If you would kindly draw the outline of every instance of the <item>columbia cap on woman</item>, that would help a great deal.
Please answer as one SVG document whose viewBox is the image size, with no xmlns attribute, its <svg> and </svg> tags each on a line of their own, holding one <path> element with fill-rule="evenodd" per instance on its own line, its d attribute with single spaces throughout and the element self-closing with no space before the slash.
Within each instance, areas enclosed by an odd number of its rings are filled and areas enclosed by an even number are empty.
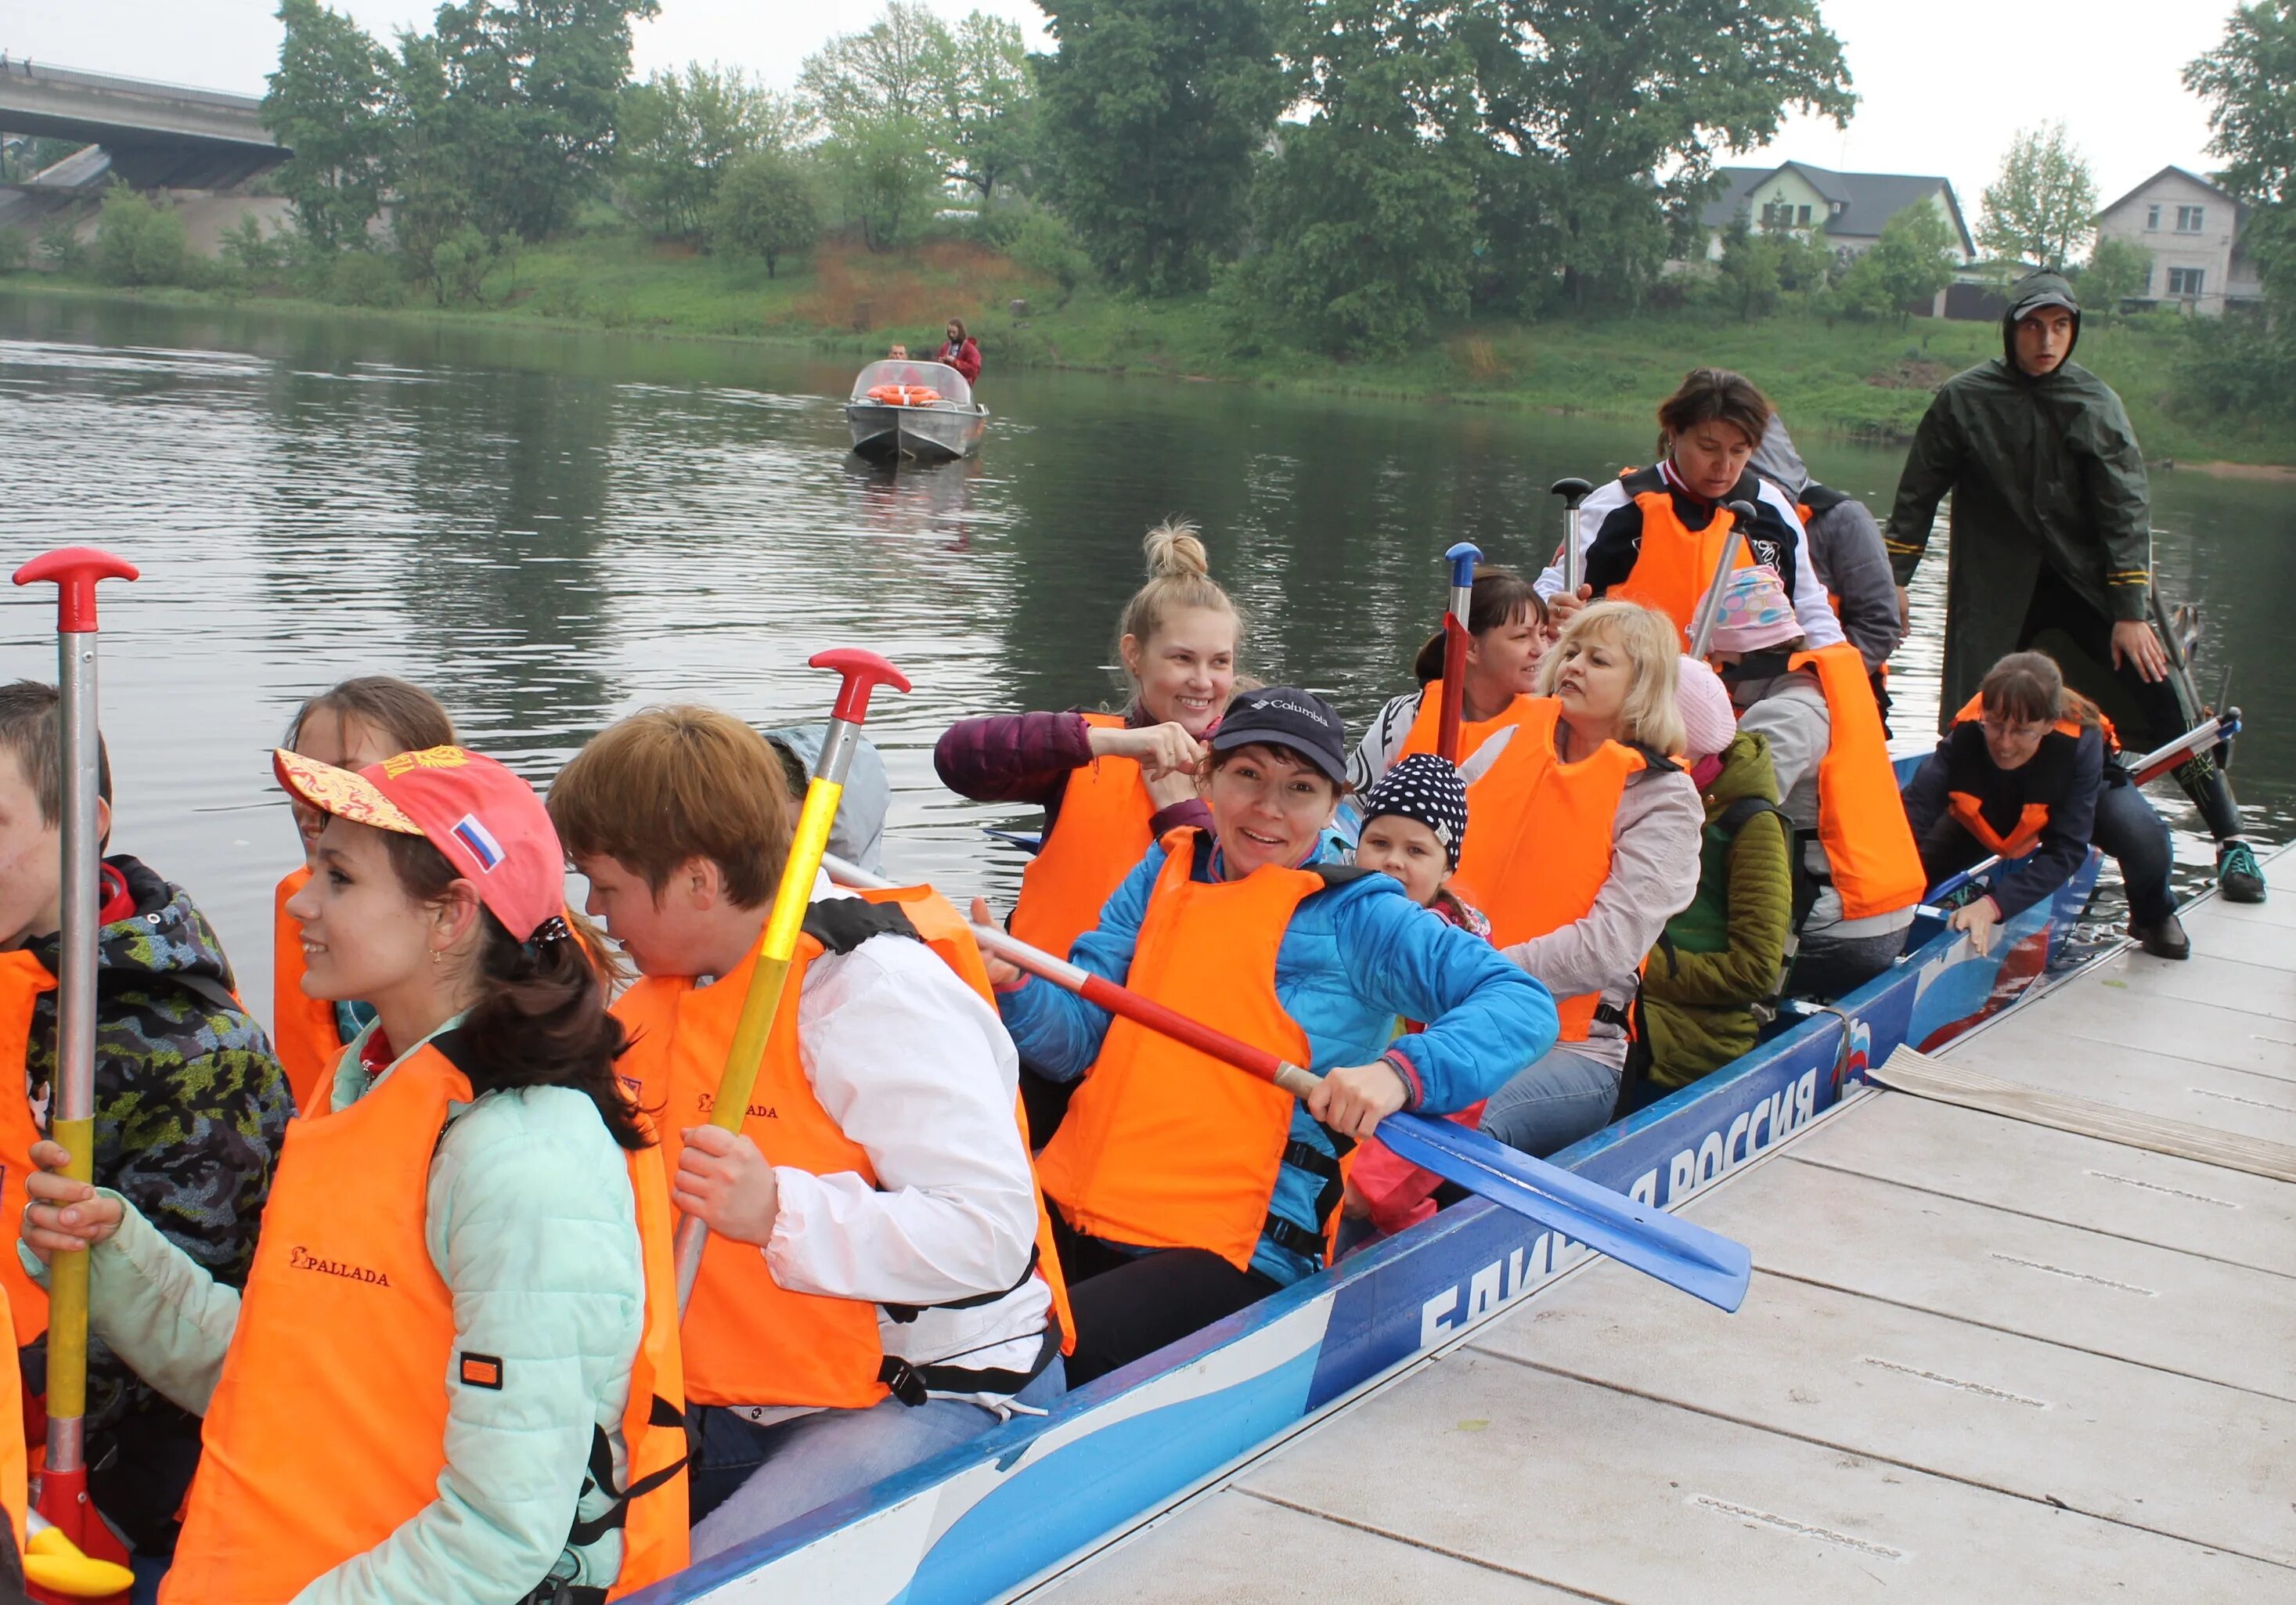
<svg viewBox="0 0 2296 1605">
<path fill-rule="evenodd" d="M 1297 687 L 1277 687 L 1244 691 L 1233 698 L 1209 745 L 1215 751 L 1227 751 L 1244 745 L 1259 744 L 1284 746 L 1306 758 L 1333 780 L 1344 783 L 1347 775 L 1343 724 L 1334 708 L 1315 694 Z"/>
<path fill-rule="evenodd" d="M 324 813 L 388 831 L 423 836 L 447 858 L 457 875 L 474 883 L 483 904 L 515 938 L 524 942 L 565 909 L 565 860 L 561 843 L 542 802 L 529 784 L 497 761 L 451 745 L 400 753 L 354 773 L 281 749 L 274 751 L 275 773 L 289 792 Z"/>
</svg>

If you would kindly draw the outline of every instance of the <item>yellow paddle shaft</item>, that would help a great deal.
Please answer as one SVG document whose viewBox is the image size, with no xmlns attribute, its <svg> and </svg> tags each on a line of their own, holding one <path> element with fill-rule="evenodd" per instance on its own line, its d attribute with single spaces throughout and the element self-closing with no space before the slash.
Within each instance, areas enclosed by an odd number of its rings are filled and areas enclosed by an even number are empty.
<svg viewBox="0 0 2296 1605">
<path fill-rule="evenodd" d="M 51 1418 L 75 1419 L 85 1415 L 90 1261 L 86 1251 L 53 1255 L 50 1267 L 46 1406 Z M 70 1181 L 93 1181 L 94 1120 L 93 1116 L 53 1122 L 50 1136 L 70 1155 L 63 1173 Z"/>
<path fill-rule="evenodd" d="M 731 1132 L 741 1127 L 783 1000 L 788 972 L 823 860 L 843 788 L 841 781 L 818 777 L 809 785 L 730 1047 L 710 1123 Z"/>
</svg>

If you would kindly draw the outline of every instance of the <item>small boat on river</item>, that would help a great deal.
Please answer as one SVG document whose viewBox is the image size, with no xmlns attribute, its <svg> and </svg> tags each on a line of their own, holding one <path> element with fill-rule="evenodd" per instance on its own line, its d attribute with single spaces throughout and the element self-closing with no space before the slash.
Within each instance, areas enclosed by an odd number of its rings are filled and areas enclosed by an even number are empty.
<svg viewBox="0 0 2296 1605">
<path fill-rule="evenodd" d="M 974 401 L 969 383 L 955 368 L 938 362 L 893 358 L 871 363 L 857 374 L 846 409 L 854 453 L 873 461 L 940 462 L 970 456 L 984 433 L 988 410 Z"/>
<path fill-rule="evenodd" d="M 1589 1256 L 1583 1247 L 1499 1206 L 1472 1198 L 1061 1399 L 1045 1417 L 1026 1416 L 633 1595 L 631 1605 L 766 1600 L 948 1605 L 1005 1599 L 1065 1563 L 1135 1528 L 1209 1478 L 1537 1293 Z M 1932 1050 L 2001 1011 L 2044 980 L 2094 888 L 2100 860 L 2095 852 L 2056 895 L 2004 922 L 1982 955 L 1933 908 L 1922 910 L 1896 967 L 1829 1005 L 1788 1005 L 1784 1027 L 1737 1061 L 1554 1156 L 1553 1162 L 1655 1208 L 1674 1210 L 1822 1116 L 1900 1046 Z"/>
</svg>

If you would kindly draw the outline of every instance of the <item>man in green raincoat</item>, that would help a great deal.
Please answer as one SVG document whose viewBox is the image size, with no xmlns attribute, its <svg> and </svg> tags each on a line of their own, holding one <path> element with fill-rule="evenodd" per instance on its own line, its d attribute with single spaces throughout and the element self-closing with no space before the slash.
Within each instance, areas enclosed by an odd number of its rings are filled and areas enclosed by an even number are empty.
<svg viewBox="0 0 2296 1605">
<path fill-rule="evenodd" d="M 2003 321 L 2005 354 L 1948 380 L 1921 423 L 1902 475 L 1885 538 L 1901 597 L 1927 547 L 1939 499 L 1953 495 L 1940 728 L 1974 696 L 1984 672 L 2003 654 L 2031 647 L 2058 659 L 2068 683 L 2100 704 L 2135 748 L 2149 749 L 2169 742 L 2203 717 L 2154 630 L 2148 488 L 2143 457 L 2120 397 L 2098 377 L 2070 360 L 2079 333 L 2080 309 L 2066 279 L 2044 271 L 2018 281 Z M 2222 770 L 2205 752 L 2175 771 L 2218 842 L 2219 888 L 2231 901 L 2263 901 L 2266 885 Z"/>
</svg>

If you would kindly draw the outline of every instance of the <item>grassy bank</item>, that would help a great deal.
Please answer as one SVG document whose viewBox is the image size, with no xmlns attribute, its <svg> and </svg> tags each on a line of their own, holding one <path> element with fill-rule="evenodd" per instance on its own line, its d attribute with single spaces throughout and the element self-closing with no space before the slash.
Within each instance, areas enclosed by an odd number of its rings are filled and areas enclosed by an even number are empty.
<svg viewBox="0 0 2296 1605">
<path fill-rule="evenodd" d="M 1086 285 L 1067 295 L 1050 279 L 972 242 L 946 239 L 882 255 L 834 243 L 768 277 L 760 264 L 719 259 L 611 231 L 523 250 L 488 276 L 480 303 L 444 311 L 414 299 L 392 309 L 394 316 L 480 324 L 598 327 L 633 333 L 794 342 L 859 358 L 880 354 L 894 340 L 922 346 L 950 315 L 964 317 L 983 345 L 991 368 L 1053 366 L 1548 410 L 1632 422 L 1643 422 L 1686 367 L 1703 362 L 1741 369 L 1764 386 L 1798 430 L 1886 440 L 1906 438 L 1943 377 L 1999 350 L 1992 325 L 1914 319 L 1902 327 L 1783 315 L 1748 323 L 1686 310 L 1536 323 L 1489 322 L 1465 325 L 1399 360 L 1352 364 L 1238 342 L 1207 296 L 1145 302 Z M 2170 399 L 2185 340 L 2173 319 L 2138 319 L 2086 332 L 2079 358 L 2121 391 L 2151 457 L 2296 465 L 2296 430 L 2179 416 Z M 190 304 L 262 304 L 274 297 L 241 289 L 134 292 Z M 89 286 L 24 272 L 0 277 L 8 289 L 87 291 Z"/>
</svg>

